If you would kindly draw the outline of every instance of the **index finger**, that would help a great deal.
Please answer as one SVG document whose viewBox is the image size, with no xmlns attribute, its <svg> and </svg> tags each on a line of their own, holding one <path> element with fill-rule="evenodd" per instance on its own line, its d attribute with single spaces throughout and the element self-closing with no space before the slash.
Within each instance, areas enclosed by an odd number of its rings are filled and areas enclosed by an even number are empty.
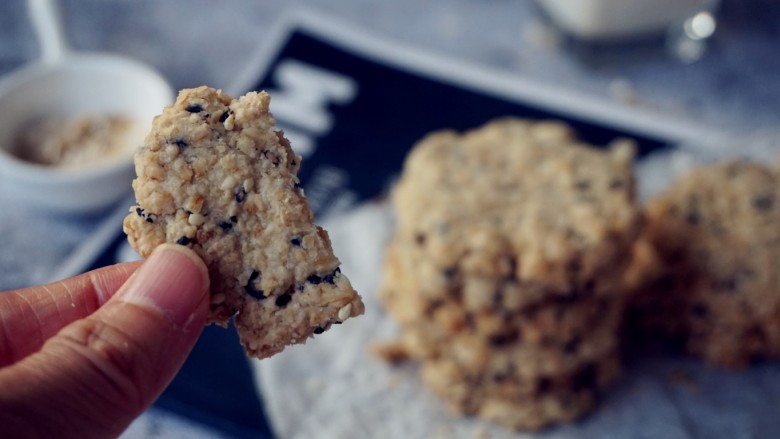
<svg viewBox="0 0 780 439">
<path fill-rule="evenodd" d="M 140 261 L 114 265 L 91 271 L 84 274 L 50 284 L 10 291 L 0 292 L 0 367 L 11 364 L 40 349 L 44 342 L 64 327 L 72 322 L 88 316 L 105 303 L 125 282 L 140 265 Z"/>
</svg>

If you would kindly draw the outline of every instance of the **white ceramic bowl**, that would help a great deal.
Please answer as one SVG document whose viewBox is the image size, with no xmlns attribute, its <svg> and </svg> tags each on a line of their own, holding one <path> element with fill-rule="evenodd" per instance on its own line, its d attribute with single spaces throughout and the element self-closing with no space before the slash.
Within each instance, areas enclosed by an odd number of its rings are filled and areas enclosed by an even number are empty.
<svg viewBox="0 0 780 439">
<path fill-rule="evenodd" d="M 134 172 L 133 157 L 136 146 L 140 146 L 154 116 L 160 113 L 163 107 L 173 101 L 173 90 L 166 80 L 151 68 L 135 60 L 112 54 L 76 52 L 70 49 L 63 31 L 64 21 L 58 0 L 27 0 L 28 15 L 41 47 L 41 60 L 0 79 L 0 185 L 21 203 L 52 212 L 76 214 L 92 213 L 108 206 L 129 193 Z M 131 120 L 133 125 L 126 139 L 127 149 L 113 158 L 76 168 L 62 168 L 40 165 L 25 161 L 14 155 L 16 138 L 20 129 L 30 129 L 28 124 L 34 121 L 49 118 L 66 120 L 83 116 L 97 118 L 120 116 Z"/>
<path fill-rule="evenodd" d="M 130 144 L 140 146 L 154 116 L 174 99 L 173 90 L 166 80 L 154 70 L 129 58 L 108 54 L 75 52 L 54 63 L 42 62 L 29 65 L 0 80 L 0 177 L 2 184 L 22 203 L 55 212 L 70 213 L 89 213 L 108 206 L 128 193 L 134 172 L 132 159 L 135 148 L 130 149 L 114 159 L 75 169 L 68 169 L 39 165 L 24 161 L 12 154 L 14 138 L 19 128 L 34 119 L 44 117 L 73 117 L 84 114 L 97 115 L 116 114 L 126 116 L 139 125 Z"/>
</svg>

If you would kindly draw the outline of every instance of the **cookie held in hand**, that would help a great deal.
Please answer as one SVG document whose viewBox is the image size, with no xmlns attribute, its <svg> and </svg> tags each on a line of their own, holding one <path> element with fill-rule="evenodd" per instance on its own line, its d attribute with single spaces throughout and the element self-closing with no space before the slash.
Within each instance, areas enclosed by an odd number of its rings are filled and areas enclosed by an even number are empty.
<svg viewBox="0 0 780 439">
<path fill-rule="evenodd" d="M 249 355 L 264 358 L 279 352 L 287 345 L 305 342 L 309 337 L 364 312 L 363 302 L 339 267 L 341 262 L 334 256 L 327 232 L 313 223 L 313 214 L 296 177 L 302 159 L 294 153 L 269 110 L 270 96 L 264 92 L 251 92 L 235 100 L 217 90 L 205 86 L 181 91 L 176 101 L 155 118 L 152 129 L 135 158 L 137 178 L 132 182 L 137 204 L 124 221 L 124 230 L 132 247 L 144 257 L 165 241 L 187 246 L 201 256 L 208 267 L 211 281 L 210 321 L 225 327 L 233 316 L 242 343 Z"/>
</svg>

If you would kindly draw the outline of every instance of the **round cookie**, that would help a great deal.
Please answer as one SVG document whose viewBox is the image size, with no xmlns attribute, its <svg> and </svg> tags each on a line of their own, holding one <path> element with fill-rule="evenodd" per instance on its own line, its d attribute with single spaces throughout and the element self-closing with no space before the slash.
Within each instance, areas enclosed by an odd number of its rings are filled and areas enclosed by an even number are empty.
<svg viewBox="0 0 780 439">
<path fill-rule="evenodd" d="M 564 125 L 556 122 L 534 122 L 507 117 L 461 135 L 448 131 L 431 134 L 417 144 L 407 158 L 402 176 L 392 194 L 397 218 L 396 241 L 406 257 L 415 259 L 424 293 L 441 298 L 454 289 L 459 280 L 480 278 L 513 280 L 524 289 L 521 306 L 555 295 L 564 296 L 612 293 L 619 283 L 627 252 L 639 229 L 640 219 L 634 204 L 633 150 L 627 143 L 618 143 L 607 149 L 596 149 L 580 143 Z"/>
<path fill-rule="evenodd" d="M 617 328 L 622 320 L 623 302 L 599 297 L 563 302 L 549 300 L 518 311 L 501 306 L 473 314 L 458 301 L 427 301 L 415 288 L 413 276 L 405 273 L 398 262 L 395 247 L 392 243 L 388 250 L 385 273 L 393 277 L 383 282 L 383 293 L 387 309 L 396 317 L 403 329 L 403 343 L 409 356 L 419 359 L 460 358 L 458 363 L 465 369 L 488 372 L 493 369 L 532 379 L 541 375 L 567 374 L 584 364 L 594 362 L 616 350 L 619 343 L 619 334 Z"/>
<path fill-rule="evenodd" d="M 500 375 L 475 376 L 466 374 L 448 361 L 430 361 L 423 364 L 422 381 L 437 394 L 443 397 L 456 412 L 478 416 L 495 421 L 513 430 L 535 430 L 557 423 L 574 421 L 593 410 L 603 390 L 609 387 L 619 376 L 621 369 L 620 357 L 613 354 L 596 363 L 587 364 L 568 375 L 538 377 L 535 381 L 519 380 L 512 376 Z"/>
<path fill-rule="evenodd" d="M 639 299 L 639 312 L 647 325 L 683 339 L 687 350 L 716 365 L 734 367 L 745 366 L 753 358 L 780 357 L 780 174 L 760 164 L 746 161 L 725 161 L 695 169 L 674 183 L 668 191 L 651 200 L 647 207 L 648 224 L 643 236 L 655 253 L 654 267 L 651 282 Z M 658 314 L 666 316 L 662 325 L 654 318 Z"/>
<path fill-rule="evenodd" d="M 173 242 L 190 247 L 201 256 L 208 267 L 211 281 L 211 321 L 225 326 L 233 316 L 244 347 L 251 356 L 266 357 L 280 351 L 288 344 L 303 343 L 312 335 L 363 312 L 363 303 L 339 268 L 340 262 L 333 254 L 327 232 L 313 224 L 313 215 L 296 177 L 302 159 L 295 154 L 281 131 L 276 130 L 273 117 L 269 110 L 270 97 L 264 92 L 251 92 L 237 100 L 209 87 L 181 90 L 176 101 L 154 119 L 152 129 L 135 158 L 137 178 L 133 182 L 137 203 L 123 222 L 130 244 L 143 256 L 147 256 L 162 242 Z"/>
</svg>

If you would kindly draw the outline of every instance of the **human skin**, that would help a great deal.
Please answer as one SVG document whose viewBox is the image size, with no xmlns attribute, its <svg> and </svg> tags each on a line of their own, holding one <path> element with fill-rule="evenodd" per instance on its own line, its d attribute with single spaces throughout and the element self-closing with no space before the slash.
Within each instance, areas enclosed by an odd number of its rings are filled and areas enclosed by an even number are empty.
<svg viewBox="0 0 780 439">
<path fill-rule="evenodd" d="M 186 247 L 166 244 L 161 246 L 144 262 L 122 263 L 51 284 L 0 293 L 0 428 L 4 437 L 25 438 L 105 438 L 119 436 L 132 421 L 150 406 L 175 376 L 201 333 L 207 319 L 209 298 L 208 271 L 200 258 Z"/>
</svg>

